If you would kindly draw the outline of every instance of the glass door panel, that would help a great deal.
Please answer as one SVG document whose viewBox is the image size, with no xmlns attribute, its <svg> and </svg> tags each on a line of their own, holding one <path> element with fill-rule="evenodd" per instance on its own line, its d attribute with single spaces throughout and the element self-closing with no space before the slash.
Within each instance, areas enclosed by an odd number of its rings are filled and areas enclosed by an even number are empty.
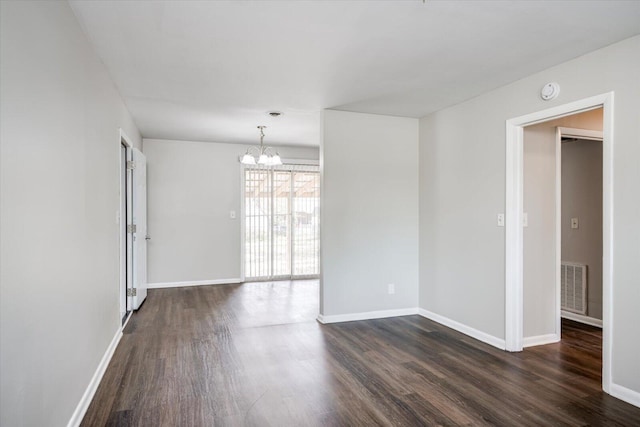
<svg viewBox="0 0 640 427">
<path fill-rule="evenodd" d="M 319 274 L 319 219 L 320 185 L 319 172 L 297 172 L 293 171 L 293 193 L 292 197 L 293 213 L 293 242 L 292 246 L 293 256 L 293 276 L 313 276 Z"/>
<path fill-rule="evenodd" d="M 273 265 L 272 276 L 291 276 L 291 206 L 290 202 L 291 196 L 291 171 L 273 171 L 273 200 L 274 206 L 273 229 Z"/>
<path fill-rule="evenodd" d="M 245 275 L 252 278 L 271 277 L 271 211 L 272 205 L 271 190 L 272 186 L 270 171 L 260 170 L 246 169 L 245 174 Z"/>
</svg>

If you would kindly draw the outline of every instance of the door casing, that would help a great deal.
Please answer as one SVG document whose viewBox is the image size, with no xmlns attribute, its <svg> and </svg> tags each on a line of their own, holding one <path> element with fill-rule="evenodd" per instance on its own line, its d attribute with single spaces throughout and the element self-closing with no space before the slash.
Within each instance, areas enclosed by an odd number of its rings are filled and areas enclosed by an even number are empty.
<svg viewBox="0 0 640 427">
<path fill-rule="evenodd" d="M 523 351 L 523 198 L 524 194 L 523 181 L 523 127 L 603 107 L 603 294 L 603 360 L 602 383 L 603 390 L 609 394 L 611 388 L 612 354 L 612 323 L 613 267 L 612 263 L 613 231 L 613 143 L 614 92 L 609 92 L 511 119 L 506 121 L 506 182 L 505 205 L 505 342 L 507 351 Z"/>
</svg>

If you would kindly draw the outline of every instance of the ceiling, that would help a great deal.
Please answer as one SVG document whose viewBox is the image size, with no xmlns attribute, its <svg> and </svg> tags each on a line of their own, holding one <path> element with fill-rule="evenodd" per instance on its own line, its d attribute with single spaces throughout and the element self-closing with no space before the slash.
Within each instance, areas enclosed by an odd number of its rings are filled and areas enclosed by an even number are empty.
<svg viewBox="0 0 640 427">
<path fill-rule="evenodd" d="M 419 117 L 465 100 L 554 65 L 640 33 L 640 2 L 632 1 L 426 1 L 400 1 L 70 1 L 71 6 L 112 77 L 144 137 L 237 143 L 258 142 L 257 125 L 267 125 L 265 143 L 276 145 L 318 145 L 320 111 L 327 108 L 398 116 Z M 274 109 L 285 114 L 276 120 L 265 113 Z"/>
</svg>

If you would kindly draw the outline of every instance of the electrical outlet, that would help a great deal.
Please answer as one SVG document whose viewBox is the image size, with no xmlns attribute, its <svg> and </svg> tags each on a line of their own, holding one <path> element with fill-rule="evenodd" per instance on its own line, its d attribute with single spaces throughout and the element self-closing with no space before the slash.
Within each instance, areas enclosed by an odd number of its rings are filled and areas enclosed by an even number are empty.
<svg viewBox="0 0 640 427">
<path fill-rule="evenodd" d="M 501 213 L 497 215 L 497 226 L 502 227 L 506 226 L 505 225 L 505 215 L 502 213 Z"/>
<path fill-rule="evenodd" d="M 395 294 L 395 284 L 392 283 L 387 285 L 388 287 L 388 294 Z"/>
</svg>

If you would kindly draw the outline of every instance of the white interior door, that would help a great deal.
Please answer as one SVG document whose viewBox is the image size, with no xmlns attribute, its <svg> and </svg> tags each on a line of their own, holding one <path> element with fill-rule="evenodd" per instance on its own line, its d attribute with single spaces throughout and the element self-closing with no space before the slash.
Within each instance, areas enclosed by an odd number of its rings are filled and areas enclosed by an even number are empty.
<svg viewBox="0 0 640 427">
<path fill-rule="evenodd" d="M 134 310 L 138 309 L 145 299 L 147 295 L 147 224 L 146 157 L 138 150 L 134 148 L 132 151 L 134 164 L 133 212 L 133 223 L 135 226 L 135 231 L 133 234 L 133 280 L 135 291 L 133 297 L 133 306 Z"/>
<path fill-rule="evenodd" d="M 129 148 L 122 142 L 120 148 L 120 206 L 118 219 L 120 231 L 120 315 L 123 325 L 131 310 L 132 302 L 130 298 L 130 289 L 132 286 L 132 276 L 130 272 L 132 263 L 132 250 L 131 237 L 127 230 L 127 226 L 131 221 L 131 214 L 130 210 L 131 200 L 131 196 L 130 174 L 127 168 L 127 163 L 130 158 Z"/>
</svg>

